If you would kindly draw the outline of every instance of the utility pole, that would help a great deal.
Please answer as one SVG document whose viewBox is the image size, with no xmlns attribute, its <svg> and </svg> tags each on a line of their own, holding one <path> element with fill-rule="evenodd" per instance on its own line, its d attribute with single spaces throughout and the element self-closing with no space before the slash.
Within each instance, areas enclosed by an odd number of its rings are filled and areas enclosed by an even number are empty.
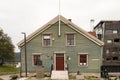
<svg viewBox="0 0 120 80">
<path fill-rule="evenodd" d="M 27 56 L 26 43 L 26 33 L 24 32 L 21 33 L 24 35 L 24 46 L 25 58 L 25 75 L 27 78 Z"/>
</svg>

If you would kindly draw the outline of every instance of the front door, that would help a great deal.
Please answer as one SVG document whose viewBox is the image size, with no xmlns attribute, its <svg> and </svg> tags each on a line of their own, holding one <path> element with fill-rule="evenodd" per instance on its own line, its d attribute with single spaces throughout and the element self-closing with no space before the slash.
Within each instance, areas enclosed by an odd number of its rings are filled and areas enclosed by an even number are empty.
<svg viewBox="0 0 120 80">
<path fill-rule="evenodd" d="M 56 54 L 56 70 L 64 70 L 64 54 Z"/>
</svg>

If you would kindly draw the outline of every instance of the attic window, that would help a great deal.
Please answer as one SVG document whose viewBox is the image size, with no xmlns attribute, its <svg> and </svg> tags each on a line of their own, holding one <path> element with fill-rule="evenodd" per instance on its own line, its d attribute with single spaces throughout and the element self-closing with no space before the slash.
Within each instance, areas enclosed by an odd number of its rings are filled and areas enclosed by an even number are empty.
<svg viewBox="0 0 120 80">
<path fill-rule="evenodd" d="M 50 46 L 51 44 L 51 35 L 49 34 L 43 34 L 43 46 Z"/>
<path fill-rule="evenodd" d="M 75 44 L 75 34 L 67 34 L 67 46 L 74 46 Z"/>
</svg>

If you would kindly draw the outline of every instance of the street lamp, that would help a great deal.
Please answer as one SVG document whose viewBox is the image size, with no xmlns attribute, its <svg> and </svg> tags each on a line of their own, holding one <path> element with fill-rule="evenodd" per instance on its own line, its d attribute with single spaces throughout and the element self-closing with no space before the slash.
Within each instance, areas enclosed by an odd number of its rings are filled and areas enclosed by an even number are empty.
<svg viewBox="0 0 120 80">
<path fill-rule="evenodd" d="M 26 43 L 26 33 L 24 32 L 21 33 L 24 35 L 24 42 L 25 46 L 24 46 L 25 58 L 25 72 L 27 78 L 27 56 Z"/>
</svg>

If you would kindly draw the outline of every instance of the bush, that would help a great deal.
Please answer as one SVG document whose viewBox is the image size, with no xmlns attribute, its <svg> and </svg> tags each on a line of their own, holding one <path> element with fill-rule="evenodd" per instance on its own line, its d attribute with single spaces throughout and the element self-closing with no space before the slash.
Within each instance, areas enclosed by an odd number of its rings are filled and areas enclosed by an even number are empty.
<svg viewBox="0 0 120 80">
<path fill-rule="evenodd" d="M 9 76 L 12 78 L 10 79 L 17 79 L 18 77 L 18 75 L 14 74 Z"/>
</svg>

